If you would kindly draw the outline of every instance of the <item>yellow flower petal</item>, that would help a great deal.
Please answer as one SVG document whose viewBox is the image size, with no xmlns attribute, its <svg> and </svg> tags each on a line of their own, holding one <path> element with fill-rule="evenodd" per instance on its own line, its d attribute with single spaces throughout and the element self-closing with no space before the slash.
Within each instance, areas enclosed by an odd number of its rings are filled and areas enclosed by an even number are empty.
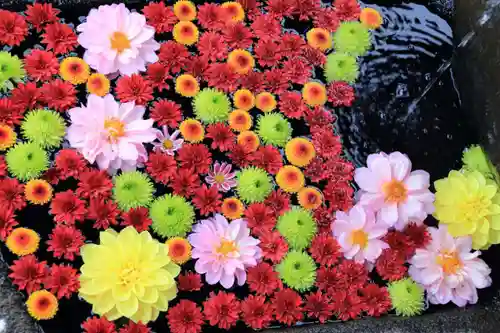
<svg viewBox="0 0 500 333">
<path fill-rule="evenodd" d="M 136 297 L 131 297 L 121 302 L 117 302 L 117 309 L 122 315 L 126 317 L 130 317 L 134 315 L 137 311 L 139 307 L 139 305 L 138 301 Z"/>
</svg>

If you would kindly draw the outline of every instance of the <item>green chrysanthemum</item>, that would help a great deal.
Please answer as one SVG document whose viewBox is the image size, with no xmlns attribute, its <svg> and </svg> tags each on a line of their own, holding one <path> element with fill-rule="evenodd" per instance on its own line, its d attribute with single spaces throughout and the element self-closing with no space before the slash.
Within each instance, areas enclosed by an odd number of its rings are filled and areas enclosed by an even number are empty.
<svg viewBox="0 0 500 333">
<path fill-rule="evenodd" d="M 354 83 L 359 75 L 359 67 L 356 58 L 350 55 L 343 53 L 331 53 L 328 57 L 324 68 L 324 72 L 325 78 L 329 83 L 335 81 L 344 81 L 350 83 Z"/>
<path fill-rule="evenodd" d="M 230 101 L 227 95 L 220 91 L 210 88 L 205 88 L 196 95 L 193 100 L 193 107 L 196 117 L 203 122 L 208 124 L 225 121 L 228 119 L 229 114 L 231 107 Z"/>
<path fill-rule="evenodd" d="M 56 112 L 48 110 L 35 110 L 26 115 L 21 127 L 23 135 L 26 139 L 39 145 L 44 148 L 55 148 L 60 145 L 65 134 L 66 126 L 63 118 Z"/>
<path fill-rule="evenodd" d="M 246 203 L 260 202 L 264 201 L 271 191 L 273 186 L 270 178 L 266 171 L 262 169 L 253 167 L 247 167 L 238 172 L 237 177 L 237 186 L 236 190 L 240 199 Z"/>
<path fill-rule="evenodd" d="M 269 144 L 274 145 L 280 147 L 284 147 L 291 137 L 292 129 L 289 123 L 281 114 L 277 113 L 268 113 L 260 116 L 258 120 L 257 133 L 265 144 Z"/>
<path fill-rule="evenodd" d="M 176 195 L 166 194 L 153 202 L 150 208 L 150 216 L 153 222 L 152 225 L 153 230 L 159 235 L 166 238 L 177 237 L 184 237 L 192 229 L 192 225 L 194 222 L 195 215 L 193 207 L 182 197 Z"/>
<path fill-rule="evenodd" d="M 337 52 L 342 52 L 350 54 L 356 56 L 362 56 L 368 51 L 371 46 L 371 39 L 369 30 L 361 22 L 355 21 L 346 21 L 341 23 L 337 30 L 335 32 L 333 36 L 334 43 L 334 47 Z"/>
<path fill-rule="evenodd" d="M 131 171 L 127 172 L 124 172 L 114 178 L 113 196 L 118 205 L 121 210 L 126 211 L 132 208 L 143 207 L 147 207 L 151 202 L 153 198 L 154 188 L 153 184 L 147 175 L 138 171 Z"/>
<path fill-rule="evenodd" d="M 5 90 L 9 90 L 14 88 L 12 81 L 16 83 L 21 81 L 25 77 L 25 72 L 22 61 L 16 56 L 11 55 L 9 52 L 1 51 L 0 54 L 0 91 Z"/>
<path fill-rule="evenodd" d="M 299 251 L 290 251 L 276 268 L 282 281 L 290 287 L 298 291 L 303 292 L 308 290 L 313 287 L 316 277 L 316 266 L 314 260 L 306 253 Z"/>
<path fill-rule="evenodd" d="M 485 177 L 499 182 L 500 178 L 496 169 L 481 146 L 477 145 L 472 145 L 463 152 L 462 162 L 464 163 L 464 169 L 471 171 L 477 170 L 485 176 Z"/>
<path fill-rule="evenodd" d="M 292 249 L 298 250 L 302 250 L 308 246 L 309 246 L 313 238 L 316 233 L 317 227 L 313 217 L 309 211 L 299 207 L 293 207 L 292 209 L 286 212 L 278 218 L 277 229 L 284 237 Z"/>
<path fill-rule="evenodd" d="M 37 144 L 30 142 L 25 142 L 23 143 L 19 143 L 8 151 L 6 155 L 7 166 L 10 173 L 20 180 L 25 181 L 39 177 L 44 171 L 48 169 L 49 161 L 47 153 Z"/>
<path fill-rule="evenodd" d="M 398 316 L 413 316 L 421 314 L 424 309 L 424 292 L 423 288 L 410 278 L 404 278 L 404 279 L 390 283 L 387 288 L 391 298 L 392 306 Z"/>
</svg>

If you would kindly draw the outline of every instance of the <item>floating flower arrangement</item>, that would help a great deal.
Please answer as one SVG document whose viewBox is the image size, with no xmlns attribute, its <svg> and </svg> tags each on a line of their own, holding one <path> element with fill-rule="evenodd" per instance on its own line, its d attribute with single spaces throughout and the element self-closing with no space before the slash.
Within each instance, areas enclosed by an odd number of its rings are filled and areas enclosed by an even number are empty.
<svg viewBox="0 0 500 333">
<path fill-rule="evenodd" d="M 10 279 L 26 296 L 26 310 L 36 320 L 56 320 L 68 302 L 89 303 L 93 312 L 80 324 L 83 332 L 149 332 L 153 324 L 163 321 L 173 333 L 200 332 L 208 325 L 224 330 L 247 326 L 254 329 L 312 321 L 346 320 L 392 313 L 406 317 L 423 313 L 428 303 L 464 305 L 477 303 L 477 290 L 491 285 L 490 270 L 478 251 L 500 242 L 500 194 L 497 173 L 479 146 L 464 151 L 463 168 L 434 183 L 435 193 L 431 192 L 431 176 L 425 170 L 413 170 L 410 158 L 402 152 L 375 152 L 357 169 L 342 152 L 342 142 L 334 127 L 336 107 L 349 106 L 356 100 L 353 84 L 360 74 L 358 61 L 371 47 L 371 31 L 383 25 L 383 16 L 373 8 L 363 8 L 354 0 L 336 0 L 326 6 L 315 0 L 270 0 L 196 4 L 181 0 L 168 7 L 164 2 L 152 2 L 134 12 L 121 3 L 96 7 L 75 27 L 60 19 L 61 12 L 50 4 L 32 3 L 21 14 L 0 9 L 0 152 L 0 241 L 15 259 L 10 266 Z M 37 206 L 50 216 L 52 225 L 27 224 L 22 215 Z M 284 29 L 283 21 L 297 20 L 312 23 L 303 35 Z M 38 37 L 40 45 L 26 49 L 24 40 Z M 440 222 L 432 227 L 432 216 Z"/>
</svg>

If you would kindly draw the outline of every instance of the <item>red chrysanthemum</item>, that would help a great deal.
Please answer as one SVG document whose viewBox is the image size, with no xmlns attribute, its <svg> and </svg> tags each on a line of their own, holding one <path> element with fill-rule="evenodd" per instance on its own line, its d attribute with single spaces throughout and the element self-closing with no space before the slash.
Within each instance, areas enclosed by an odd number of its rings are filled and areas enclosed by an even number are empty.
<svg viewBox="0 0 500 333">
<path fill-rule="evenodd" d="M 24 185 L 19 183 L 17 179 L 6 178 L 4 179 L 0 179 L 0 207 L 7 210 L 20 210 L 26 206 L 26 203 L 24 195 Z"/>
<path fill-rule="evenodd" d="M 326 179 L 337 181 L 349 181 L 353 180 L 354 168 L 353 164 L 349 161 L 341 157 L 337 156 L 338 157 L 328 158 L 324 163 L 324 172 Z"/>
<path fill-rule="evenodd" d="M 323 66 L 326 62 L 326 55 L 320 50 L 316 48 L 314 48 L 308 45 L 305 45 L 301 50 L 301 54 L 304 59 L 308 61 L 311 65 L 316 66 Z"/>
<path fill-rule="evenodd" d="M 4 156 L 0 156 L 0 177 L 5 177 L 7 174 L 7 165 L 5 161 L 5 157 Z"/>
<path fill-rule="evenodd" d="M 316 157 L 312 159 L 310 163 L 307 166 L 304 171 L 304 175 L 311 181 L 317 183 L 325 179 L 326 179 L 325 166 L 324 164 L 325 162 L 321 157 L 317 156 Z"/>
<path fill-rule="evenodd" d="M 274 211 L 263 203 L 253 203 L 246 208 L 244 214 L 246 220 L 249 228 L 250 228 L 252 233 L 258 236 L 266 233 L 270 233 L 276 224 L 276 216 Z"/>
<path fill-rule="evenodd" d="M 385 280 L 390 281 L 396 281 L 402 279 L 406 275 L 407 269 L 405 265 L 405 257 L 401 253 L 391 249 L 384 249 L 382 253 L 377 260 L 375 265 L 377 273 Z"/>
<path fill-rule="evenodd" d="M 228 54 L 228 46 L 221 35 L 217 33 L 208 31 L 202 34 L 199 39 L 197 46 L 200 55 L 206 58 L 211 61 L 222 60 L 226 58 Z"/>
<path fill-rule="evenodd" d="M 265 84 L 263 78 L 263 73 L 254 71 L 250 72 L 246 75 L 240 77 L 240 83 L 243 89 L 244 88 L 250 90 L 252 93 L 257 94 L 263 91 L 264 89 Z"/>
<path fill-rule="evenodd" d="M 242 168 L 247 166 L 250 165 L 252 158 L 252 152 L 248 151 L 244 146 L 240 145 L 235 145 L 228 154 L 229 159 L 231 159 L 232 163 Z"/>
<path fill-rule="evenodd" d="M 82 324 L 82 329 L 83 329 L 85 333 L 116 333 L 115 323 L 109 321 L 104 317 L 91 317 L 93 318 L 89 318 L 83 323 Z"/>
<path fill-rule="evenodd" d="M 285 255 L 288 251 L 288 245 L 285 240 L 278 231 L 273 231 L 275 232 L 265 233 L 259 236 L 260 242 L 259 246 L 262 251 L 262 257 L 276 263 L 280 262 Z"/>
<path fill-rule="evenodd" d="M 231 49 L 246 49 L 251 47 L 253 43 L 252 39 L 253 37 L 251 30 L 242 23 L 238 22 L 239 23 L 229 24 L 224 28 L 222 32 L 222 36 L 225 41 Z"/>
<path fill-rule="evenodd" d="M 205 317 L 211 326 L 217 326 L 222 329 L 228 329 L 235 325 L 239 318 L 240 306 L 240 302 L 233 293 L 228 293 L 221 291 L 217 293 L 211 292 L 209 298 L 203 302 L 204 312 Z"/>
<path fill-rule="evenodd" d="M 359 17 L 361 12 L 361 8 L 357 0 L 335 0 L 333 4 L 337 16 L 340 21 L 346 21 L 357 20 Z"/>
<path fill-rule="evenodd" d="M 202 326 L 204 322 L 203 315 L 200 308 L 194 302 L 187 300 L 182 299 L 177 305 L 169 309 L 167 316 L 169 326 L 172 333 L 200 333 L 202 330 Z"/>
<path fill-rule="evenodd" d="M 169 100 L 165 99 L 161 99 L 153 103 L 150 115 L 152 119 L 156 121 L 159 126 L 168 126 L 172 128 L 177 127 L 179 123 L 182 119 L 181 105 Z"/>
<path fill-rule="evenodd" d="M 264 14 L 256 17 L 252 24 L 251 23 L 251 28 L 255 35 L 259 40 L 259 45 L 261 42 L 268 41 L 279 40 L 282 30 L 281 24 L 278 19 L 274 17 L 270 14 Z"/>
<path fill-rule="evenodd" d="M 91 198 L 89 207 L 87 215 L 87 219 L 91 220 L 95 220 L 93 227 L 95 229 L 108 229 L 110 225 L 115 225 L 118 223 L 116 219 L 119 215 L 119 211 L 116 204 L 110 200 L 106 201 L 105 199 L 99 198 Z"/>
<path fill-rule="evenodd" d="M 294 7 L 294 0 L 268 0 L 267 3 L 267 12 L 278 19 L 282 19 L 285 17 L 291 17 L 292 14 L 295 8 Z"/>
<path fill-rule="evenodd" d="M 313 66 L 307 62 L 304 58 L 300 57 L 296 57 L 290 59 L 283 62 L 283 68 L 286 72 L 288 79 L 293 83 L 302 85 L 306 83 L 311 79 L 313 72 Z"/>
<path fill-rule="evenodd" d="M 212 186 L 208 188 L 205 184 L 195 190 L 194 195 L 192 202 L 197 209 L 199 210 L 201 215 L 205 216 L 219 211 L 222 201 L 221 202 L 222 197 L 218 190 L 216 186 Z"/>
<path fill-rule="evenodd" d="M 259 65 L 272 67 L 278 64 L 282 57 L 282 53 L 280 51 L 279 45 L 276 41 L 272 40 L 266 40 L 260 39 L 257 44 L 255 48 L 255 55 Z"/>
<path fill-rule="evenodd" d="M 271 192 L 264 202 L 268 207 L 269 207 L 275 212 L 276 216 L 282 215 L 285 212 L 289 210 L 290 206 L 290 195 L 280 189 Z"/>
<path fill-rule="evenodd" d="M 6 10 L 0 9 L 0 44 L 5 44 L 10 46 L 14 46 L 19 45 L 25 38 L 28 33 L 28 26 L 23 16 L 22 16 L 17 13 Z"/>
<path fill-rule="evenodd" d="M 410 258 L 414 253 L 416 249 L 414 245 L 409 236 L 400 231 L 394 230 L 390 231 L 384 236 L 383 241 L 387 243 L 392 250 L 398 252 L 406 259 Z"/>
<path fill-rule="evenodd" d="M 350 209 L 353 204 L 353 200 L 354 190 L 348 181 L 329 181 L 323 190 L 323 194 L 325 199 L 329 204 L 330 209 L 334 211 L 339 210 L 346 211 Z"/>
<path fill-rule="evenodd" d="M 50 80 L 52 76 L 57 74 L 59 70 L 59 63 L 53 52 L 36 49 L 33 49 L 30 54 L 26 55 L 24 59 L 25 69 L 29 77 L 37 81 L 43 81 Z"/>
<path fill-rule="evenodd" d="M 423 248 L 429 244 L 432 238 L 428 230 L 428 227 L 424 224 L 409 223 L 405 228 L 403 232 L 409 239 L 412 244 L 414 249 Z"/>
<path fill-rule="evenodd" d="M 340 290 L 331 296 L 334 313 L 340 320 L 345 321 L 352 319 L 356 319 L 361 313 L 363 309 L 363 305 L 360 298 L 356 292 L 347 292 L 344 290 Z"/>
<path fill-rule="evenodd" d="M 301 21 L 309 20 L 310 18 L 315 17 L 317 13 L 321 10 L 321 0 L 294 0 L 294 15 L 298 16 Z"/>
<path fill-rule="evenodd" d="M 323 8 L 317 12 L 313 18 L 313 23 L 315 28 L 322 28 L 327 30 L 330 32 L 335 32 L 340 25 L 340 21 L 338 17 L 337 13 L 334 9 L 330 8 Z"/>
<path fill-rule="evenodd" d="M 25 83 L 19 83 L 16 88 L 11 91 L 11 100 L 14 105 L 19 108 L 24 110 L 28 109 L 30 110 L 38 108 L 41 97 L 41 93 L 34 82 L 29 82 Z"/>
<path fill-rule="evenodd" d="M 332 125 L 336 118 L 331 112 L 324 108 L 320 107 L 315 107 L 312 109 L 307 109 L 307 112 L 305 114 L 305 119 L 310 128 L 312 134 L 319 131 L 329 131 L 333 133 L 333 129 Z"/>
<path fill-rule="evenodd" d="M 155 28 L 156 33 L 172 32 L 174 26 L 178 21 L 171 7 L 167 7 L 164 2 L 152 2 L 145 6 L 142 11 L 146 19 L 148 24 Z"/>
<path fill-rule="evenodd" d="M 196 78 L 200 80 L 203 80 L 206 71 L 209 67 L 209 63 L 207 58 L 200 56 L 193 56 L 185 65 L 186 74 L 190 74 Z"/>
<path fill-rule="evenodd" d="M 314 210 L 314 211 L 313 215 L 317 225 L 318 229 L 318 234 L 330 234 L 331 232 L 331 224 L 334 218 L 334 217 L 330 210 L 324 205 Z"/>
<path fill-rule="evenodd" d="M 159 54 L 159 61 L 165 65 L 172 73 L 179 73 L 189 60 L 190 54 L 187 48 L 183 45 L 171 40 L 161 44 Z"/>
<path fill-rule="evenodd" d="M 155 181 L 159 183 L 166 184 L 172 179 L 174 175 L 177 171 L 175 159 L 171 156 L 160 152 L 154 152 L 149 155 L 149 159 L 146 165 L 146 169 L 148 173 Z"/>
<path fill-rule="evenodd" d="M 129 323 L 121 328 L 120 327 L 119 333 L 150 333 L 151 331 L 146 325 L 141 323 L 142 322 L 136 323 L 132 322 L 134 321 L 129 321 Z"/>
<path fill-rule="evenodd" d="M 4 242 L 7 237 L 12 231 L 14 227 L 18 225 L 17 221 L 13 218 L 15 218 L 15 214 L 13 210 L 2 206 L 1 208 L 0 206 L 0 240 Z"/>
<path fill-rule="evenodd" d="M 341 81 L 333 82 L 327 86 L 327 92 L 328 100 L 332 105 L 336 107 L 341 106 L 351 106 L 355 98 L 354 89 L 353 87 L 346 83 Z"/>
<path fill-rule="evenodd" d="M 53 167 L 52 167 L 47 170 L 46 170 L 42 176 L 42 179 L 46 180 L 48 182 L 52 185 L 56 185 L 59 183 L 60 179 L 60 172 L 57 168 Z"/>
<path fill-rule="evenodd" d="M 50 213 L 54 215 L 54 221 L 57 223 L 64 223 L 68 225 L 74 225 L 76 221 L 83 221 L 85 217 L 86 211 L 85 206 L 85 202 L 77 197 L 72 190 L 67 190 L 67 191 L 56 193 L 54 197 L 51 202 L 50 209 Z"/>
<path fill-rule="evenodd" d="M 305 40 L 297 33 L 285 32 L 281 38 L 280 43 L 280 50 L 285 58 L 292 59 L 302 55 L 302 48 L 307 45 Z M 283 68 L 287 68 L 284 65 Z"/>
<path fill-rule="evenodd" d="M 71 149 L 63 149 L 58 152 L 55 158 L 55 166 L 59 173 L 59 178 L 63 180 L 72 177 L 78 179 L 81 173 L 86 171 L 87 164 L 85 160 L 81 154 L 75 150 Z"/>
<path fill-rule="evenodd" d="M 153 91 L 151 83 L 138 74 L 133 74 L 130 76 L 122 76 L 117 80 L 116 87 L 116 92 L 117 96 L 122 103 L 134 101 L 136 105 L 144 105 L 148 102 L 153 99 Z"/>
<path fill-rule="evenodd" d="M 148 65 L 146 75 L 148 81 L 151 86 L 156 89 L 160 92 L 163 90 L 169 90 L 169 85 L 165 80 L 173 78 L 169 73 L 168 68 L 160 62 L 156 62 Z"/>
<path fill-rule="evenodd" d="M 12 127 L 21 123 L 25 109 L 22 108 L 14 104 L 12 100 L 8 98 L 0 98 L 0 124 L 4 124 L 8 126 Z"/>
<path fill-rule="evenodd" d="M 300 119 L 304 114 L 308 108 L 304 102 L 300 93 L 298 92 L 287 91 L 280 95 L 279 110 L 289 118 Z"/>
<path fill-rule="evenodd" d="M 219 30 L 224 28 L 226 24 L 230 19 L 229 15 L 226 10 L 225 10 L 216 4 L 210 3 L 205 3 L 198 7 L 198 15 L 197 17 L 198 21 L 203 28 L 207 30 Z"/>
<path fill-rule="evenodd" d="M 368 272 L 366 268 L 363 264 L 358 263 L 351 260 L 344 260 L 338 265 L 334 267 L 337 277 L 337 290 L 344 290 L 355 291 L 365 286 L 368 280 Z"/>
<path fill-rule="evenodd" d="M 189 197 L 193 195 L 195 191 L 200 185 L 200 180 L 198 174 L 193 171 L 195 170 L 188 168 L 181 168 L 177 170 L 168 186 L 172 188 L 174 194 L 185 197 Z"/>
<path fill-rule="evenodd" d="M 60 112 L 64 111 L 74 106 L 77 102 L 76 91 L 73 85 L 68 82 L 58 79 L 44 83 L 40 89 L 42 96 L 42 100 L 48 107 L 56 110 Z"/>
<path fill-rule="evenodd" d="M 265 82 L 266 91 L 279 95 L 289 89 L 290 83 L 290 77 L 288 74 L 288 70 L 277 68 L 264 71 L 263 75 Z"/>
<path fill-rule="evenodd" d="M 78 44 L 77 37 L 74 31 L 69 25 L 58 22 L 53 22 L 55 23 L 50 24 L 45 27 L 45 33 L 41 35 L 42 39 L 41 42 L 45 44 L 48 50 L 53 50 L 55 54 L 64 54 L 73 51 Z"/>
<path fill-rule="evenodd" d="M 317 271 L 316 283 L 315 284 L 318 289 L 328 294 L 328 295 L 332 295 L 341 288 L 337 284 L 337 275 L 336 271 L 332 268 L 324 267 L 320 267 Z"/>
<path fill-rule="evenodd" d="M 205 73 L 206 79 L 209 86 L 217 88 L 225 92 L 229 92 L 234 91 L 238 88 L 239 82 L 239 75 L 232 70 L 231 66 L 227 63 L 212 63 L 209 67 Z"/>
<path fill-rule="evenodd" d="M 283 289 L 283 290 L 276 292 L 271 302 L 275 318 L 280 322 L 287 325 L 291 325 L 294 323 L 303 319 L 304 315 L 303 316 L 302 299 L 298 293 L 290 289 Z"/>
<path fill-rule="evenodd" d="M 101 198 L 105 199 L 111 197 L 111 192 L 113 185 L 111 180 L 109 176 L 106 171 L 102 171 L 98 170 L 90 169 L 79 174 L 79 180 L 78 187 L 76 191 L 77 195 L 83 198 Z"/>
<path fill-rule="evenodd" d="M 254 166 L 265 169 L 268 173 L 272 174 L 276 174 L 283 165 L 283 161 L 282 156 L 279 150 L 273 146 L 269 145 L 265 146 L 260 146 L 257 151 L 254 152 L 251 157 L 252 163 Z"/>
<path fill-rule="evenodd" d="M 74 228 L 74 227 L 62 225 L 56 225 L 52 232 L 49 236 L 49 240 L 46 242 L 48 246 L 47 251 L 54 251 L 53 256 L 57 258 L 63 257 L 68 260 L 72 261 L 75 259 L 75 255 L 80 255 L 80 247 L 84 245 L 85 239 L 80 230 Z"/>
<path fill-rule="evenodd" d="M 310 249 L 311 256 L 318 264 L 326 266 L 332 266 L 336 264 L 339 260 L 342 255 L 339 245 L 335 238 L 330 235 L 326 234 L 322 234 L 315 237 L 312 242 Z"/>
<path fill-rule="evenodd" d="M 48 3 L 35 3 L 32 5 L 28 5 L 25 12 L 27 21 L 33 25 L 39 33 L 45 25 L 56 22 L 60 19 L 56 16 L 60 13 L 60 9 L 53 8 L 52 4 Z"/>
<path fill-rule="evenodd" d="M 46 261 L 38 262 L 37 258 L 33 255 L 22 256 L 20 259 L 14 261 L 10 268 L 12 272 L 8 275 L 12 279 L 12 283 L 17 286 L 19 290 L 25 290 L 28 294 L 41 289 L 41 285 L 48 274 L 48 267 Z"/>
<path fill-rule="evenodd" d="M 193 169 L 196 173 L 201 174 L 209 173 L 208 172 L 212 163 L 212 157 L 210 152 L 206 146 L 202 144 L 184 144 L 178 152 L 178 161 L 180 162 L 181 168 L 186 169 Z"/>
<path fill-rule="evenodd" d="M 370 316 L 374 317 L 378 317 L 386 313 L 390 310 L 392 305 L 390 297 L 386 287 L 379 287 L 376 283 L 371 283 L 359 290 L 359 292 L 361 299 L 361 303 L 364 311 Z"/>
<path fill-rule="evenodd" d="M 211 146 L 212 149 L 217 149 L 224 152 L 230 150 L 233 146 L 235 142 L 235 134 L 231 130 L 229 126 L 223 123 L 216 123 L 208 126 L 207 131 L 206 138 L 213 139 Z"/>
<path fill-rule="evenodd" d="M 133 208 L 126 212 L 122 212 L 122 220 L 121 225 L 126 226 L 132 226 L 139 232 L 146 231 L 152 223 L 152 221 L 149 217 L 149 210 L 144 207 L 139 207 L 137 208 Z"/>
<path fill-rule="evenodd" d="M 245 300 L 241 302 L 242 319 L 247 325 L 253 329 L 260 329 L 268 327 L 272 320 L 272 308 L 270 303 L 266 302 L 266 298 L 263 296 L 259 296 L 249 295 Z"/>
<path fill-rule="evenodd" d="M 178 276 L 178 287 L 180 291 L 192 292 L 193 291 L 199 291 L 203 287 L 203 283 L 202 283 L 200 274 L 192 272 L 187 272 Z"/>
<path fill-rule="evenodd" d="M 78 278 L 77 270 L 67 265 L 57 265 L 53 264 L 50 270 L 50 274 L 48 274 L 44 281 L 44 288 L 50 290 L 58 299 L 65 297 L 69 299 L 73 293 L 78 292 L 80 285 Z"/>
<path fill-rule="evenodd" d="M 277 272 L 274 271 L 272 266 L 265 262 L 261 262 L 256 266 L 248 268 L 247 275 L 247 280 L 246 282 L 249 288 L 249 290 L 258 294 L 267 295 L 269 296 L 274 294 L 277 290 L 282 289 L 283 286 L 281 281 Z"/>
<path fill-rule="evenodd" d="M 306 312 L 307 316 L 314 319 L 318 319 L 321 323 L 325 323 L 333 314 L 333 305 L 330 298 L 325 294 L 320 291 L 315 292 L 305 296 L 305 300 L 304 311 Z"/>
</svg>

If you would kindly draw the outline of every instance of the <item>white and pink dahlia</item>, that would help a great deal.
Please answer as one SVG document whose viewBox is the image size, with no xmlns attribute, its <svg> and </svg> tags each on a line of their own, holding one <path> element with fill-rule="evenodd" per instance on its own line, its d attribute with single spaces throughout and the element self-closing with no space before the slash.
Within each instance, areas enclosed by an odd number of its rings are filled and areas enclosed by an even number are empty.
<svg viewBox="0 0 500 333">
<path fill-rule="evenodd" d="M 411 171 L 412 167 L 410 159 L 405 155 L 399 152 L 394 152 L 388 155 L 384 153 L 372 154 L 368 156 L 367 167 L 362 167 L 355 170 L 354 178 L 360 189 L 357 195 L 360 204 L 371 207 L 377 214 L 377 218 L 389 226 L 401 230 L 410 222 L 421 222 L 434 211 L 434 194 L 429 191 L 430 177 L 426 171 L 420 170 Z"/>
<path fill-rule="evenodd" d="M 477 289 L 485 288 L 491 285 L 492 281 L 490 277 L 491 270 L 483 260 L 479 258 L 480 251 L 471 252 L 472 246 L 472 240 L 470 236 L 454 238 L 449 234 L 446 226 L 442 225 L 438 228 L 429 228 L 432 238 L 430 243 L 425 249 L 417 249 L 415 254 L 410 261 L 409 275 L 426 289 L 428 301 L 433 304 L 445 304 L 451 301 L 458 306 L 464 306 L 469 303 L 474 305 L 478 299 Z"/>
<path fill-rule="evenodd" d="M 119 169 L 126 170 L 132 170 L 147 160 L 147 152 L 143 145 L 156 139 L 157 131 L 152 127 L 153 119 L 143 119 L 145 108 L 141 106 L 136 106 L 134 102 L 120 104 L 109 94 L 103 97 L 89 95 L 86 106 L 76 107 L 68 111 L 71 123 L 66 136 L 71 146 L 81 152 L 84 157 L 91 163 L 97 162 L 100 169 L 107 170 L 111 173 Z"/>
<path fill-rule="evenodd" d="M 332 231 L 340 246 L 345 258 L 354 260 L 359 263 L 363 263 L 374 264 L 376 260 L 381 254 L 384 249 L 389 248 L 389 245 L 380 239 L 386 234 L 388 229 L 386 225 L 381 223 L 377 223 L 374 212 L 368 208 L 358 204 L 351 208 L 347 213 L 341 211 L 337 211 L 335 220 L 332 224 Z"/>
<path fill-rule="evenodd" d="M 111 5 L 103 5 L 91 10 L 84 23 L 77 26 L 79 44 L 86 49 L 83 59 L 93 68 L 104 75 L 119 72 L 125 75 L 129 75 L 146 70 L 145 64 L 158 61 L 158 57 L 155 52 L 161 45 L 154 40 L 155 29 L 147 24 L 144 16 L 138 13 L 132 12 L 122 4 L 113 4 Z"/>
<path fill-rule="evenodd" d="M 261 251 L 258 245 L 260 241 L 250 236 L 250 231 L 245 220 L 241 219 L 234 220 L 229 224 L 227 220 L 221 214 L 216 214 L 213 218 L 202 221 L 194 226 L 192 234 L 187 237 L 193 247 L 192 254 L 192 258 L 197 259 L 195 266 L 196 273 L 205 274 L 206 283 L 213 285 L 219 282 L 223 287 L 227 289 L 232 287 L 236 279 L 238 285 L 242 286 L 246 280 L 246 269 L 250 267 L 256 266 L 261 256 Z"/>
</svg>

